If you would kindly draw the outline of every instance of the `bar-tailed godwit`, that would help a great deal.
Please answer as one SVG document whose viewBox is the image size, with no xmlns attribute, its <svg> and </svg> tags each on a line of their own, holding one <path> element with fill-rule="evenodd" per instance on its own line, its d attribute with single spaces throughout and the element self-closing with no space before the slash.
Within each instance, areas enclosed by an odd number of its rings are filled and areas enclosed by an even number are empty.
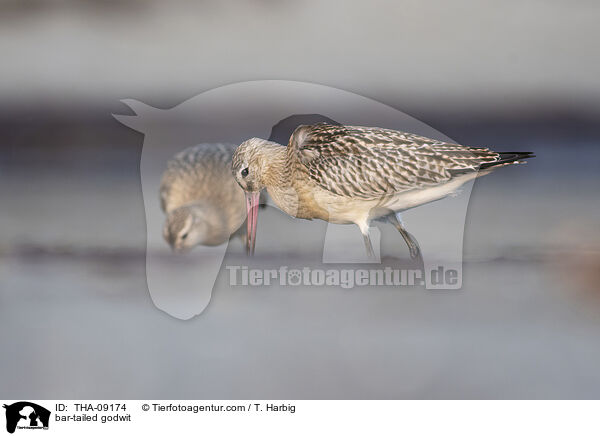
<svg viewBox="0 0 600 436">
<path fill-rule="evenodd" d="M 219 245 L 227 241 L 240 227 L 246 216 L 244 194 L 231 174 L 231 159 L 236 146 L 221 144 L 201 144 L 186 149 L 176 154 L 167 164 L 167 168 L 162 177 L 160 188 L 161 207 L 167 215 L 163 230 L 163 236 L 175 252 L 186 252 L 198 244 L 212 246 Z"/>
<path fill-rule="evenodd" d="M 368 255 L 374 256 L 369 233 L 370 222 L 375 219 L 387 219 L 396 227 L 408 245 L 412 258 L 421 257 L 417 240 L 405 229 L 399 216 L 402 211 L 443 198 L 455 192 L 466 182 L 502 166 L 517 163 L 533 155 L 528 152 L 496 152 L 486 148 L 458 145 L 399 131 L 381 128 L 321 124 L 296 127 L 286 147 L 263 139 L 253 138 L 242 143 L 233 155 L 232 170 L 234 177 L 246 193 L 248 222 L 248 250 L 252 253 L 255 247 L 259 194 L 265 188 L 278 207 L 291 216 L 306 219 L 320 219 L 339 224 L 356 224 L 363 235 Z"/>
</svg>

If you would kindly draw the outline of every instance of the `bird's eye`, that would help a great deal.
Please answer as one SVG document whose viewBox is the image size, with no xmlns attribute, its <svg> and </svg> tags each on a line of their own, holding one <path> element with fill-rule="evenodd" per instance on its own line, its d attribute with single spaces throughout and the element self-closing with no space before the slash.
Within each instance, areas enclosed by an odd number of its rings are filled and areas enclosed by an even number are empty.
<svg viewBox="0 0 600 436">
<path fill-rule="evenodd" d="M 181 235 L 181 239 L 183 240 L 187 238 L 188 234 L 189 233 L 183 233 L 185 234 Z"/>
<path fill-rule="evenodd" d="M 241 176 L 244 177 L 244 178 L 248 176 L 249 172 L 248 168 L 244 168 L 241 172 Z"/>
</svg>

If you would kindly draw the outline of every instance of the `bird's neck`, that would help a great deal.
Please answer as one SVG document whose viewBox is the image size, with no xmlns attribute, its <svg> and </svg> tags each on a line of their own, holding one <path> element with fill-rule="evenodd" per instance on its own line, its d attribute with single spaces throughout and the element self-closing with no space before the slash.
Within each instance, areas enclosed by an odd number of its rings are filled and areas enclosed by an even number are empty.
<svg viewBox="0 0 600 436">
<path fill-rule="evenodd" d="M 267 145 L 263 149 L 263 160 L 262 181 L 265 187 L 269 188 L 280 187 L 286 187 L 291 184 L 290 169 L 287 160 L 287 147 L 277 144 L 272 143 Z"/>
</svg>

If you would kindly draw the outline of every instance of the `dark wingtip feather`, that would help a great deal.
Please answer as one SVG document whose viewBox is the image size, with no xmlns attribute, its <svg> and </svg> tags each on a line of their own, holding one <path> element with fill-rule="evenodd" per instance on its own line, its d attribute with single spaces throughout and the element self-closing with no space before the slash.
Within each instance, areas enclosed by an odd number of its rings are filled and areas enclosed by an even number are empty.
<svg viewBox="0 0 600 436">
<path fill-rule="evenodd" d="M 480 165 L 480 169 L 483 169 L 500 165 L 504 165 L 510 163 L 519 163 L 521 160 L 535 157 L 535 154 L 532 152 L 498 152 L 500 159 L 496 161 L 492 162 L 485 162 Z"/>
</svg>

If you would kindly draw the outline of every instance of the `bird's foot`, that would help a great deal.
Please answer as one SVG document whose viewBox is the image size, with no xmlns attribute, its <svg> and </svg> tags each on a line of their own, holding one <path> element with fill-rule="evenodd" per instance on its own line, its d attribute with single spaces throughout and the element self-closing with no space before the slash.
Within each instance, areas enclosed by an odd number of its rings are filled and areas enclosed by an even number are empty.
<svg viewBox="0 0 600 436">
<path fill-rule="evenodd" d="M 410 246 L 409 249 L 411 259 L 421 259 L 422 257 L 420 248 L 417 246 Z"/>
</svg>

